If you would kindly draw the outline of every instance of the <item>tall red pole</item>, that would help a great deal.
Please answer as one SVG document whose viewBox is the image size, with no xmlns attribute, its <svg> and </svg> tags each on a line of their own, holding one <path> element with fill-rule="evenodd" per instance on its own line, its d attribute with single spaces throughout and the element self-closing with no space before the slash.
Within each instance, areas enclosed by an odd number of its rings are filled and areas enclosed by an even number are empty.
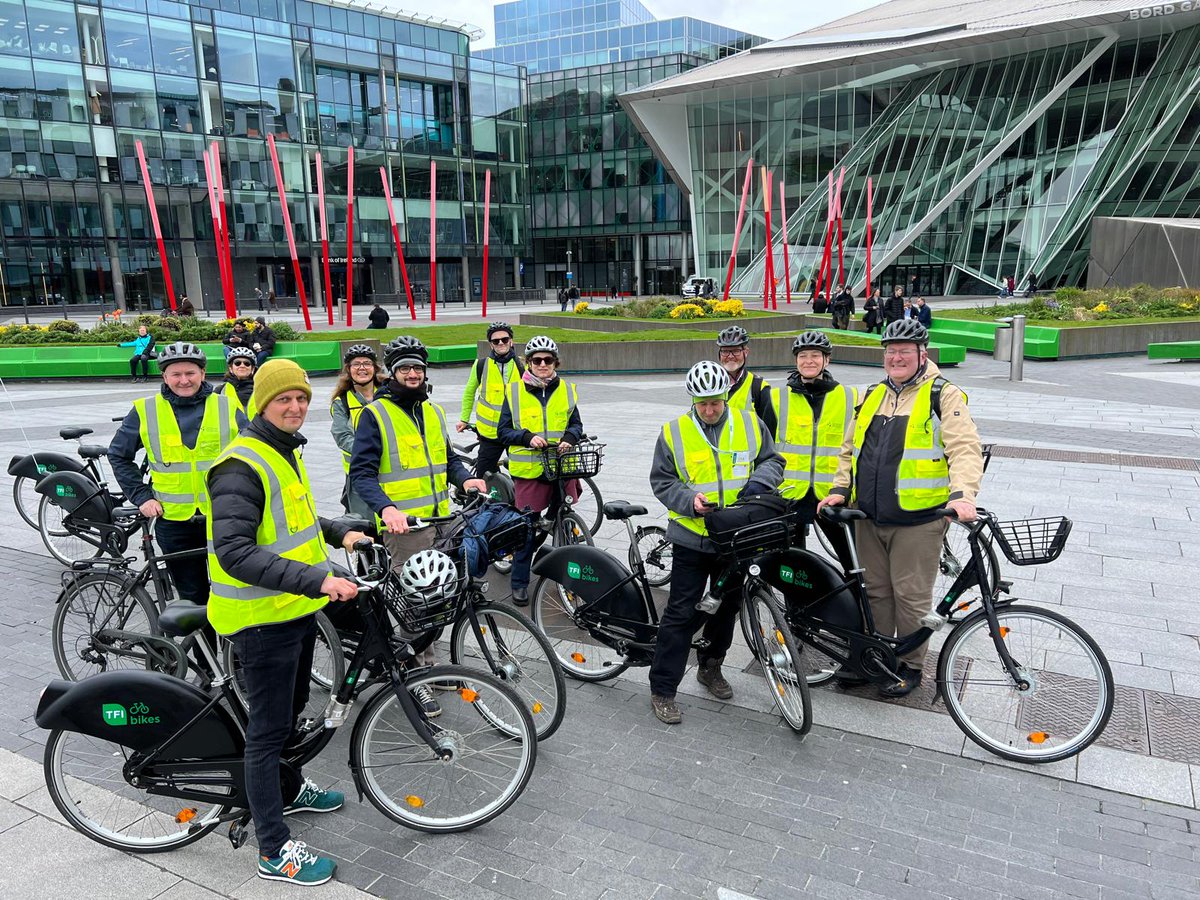
<svg viewBox="0 0 1200 900">
<path fill-rule="evenodd" d="M 222 169 L 221 168 L 218 142 L 213 141 L 211 145 L 213 172 L 220 216 L 220 231 L 219 250 L 224 255 L 226 275 L 226 307 L 232 311 L 230 318 L 237 316 L 236 292 L 232 265 L 231 248 Z"/>
<path fill-rule="evenodd" d="M 818 281 L 818 292 L 824 289 L 828 300 L 831 277 L 831 246 L 833 222 L 833 186 L 832 171 L 829 172 L 827 180 L 827 224 L 825 230 L 825 238 Z"/>
<path fill-rule="evenodd" d="M 779 187 L 780 199 L 780 213 L 783 247 L 783 251 L 785 290 L 786 303 L 791 304 L 790 287 L 790 273 L 786 205 L 784 180 L 781 176 Z"/>
<path fill-rule="evenodd" d="M 844 268 L 842 222 L 842 203 L 841 196 L 845 170 L 843 166 L 840 171 L 837 182 L 835 198 L 838 254 L 839 276 L 839 284 L 844 285 L 845 281 Z"/>
<path fill-rule="evenodd" d="M 328 324 L 334 325 L 334 307 L 333 288 L 331 283 L 325 189 L 323 173 L 322 156 L 318 151 L 315 155 L 316 173 L 319 204 L 319 220 L 321 236 L 324 279 Z"/>
<path fill-rule="evenodd" d="M 765 166 L 759 170 L 763 203 L 765 252 L 764 263 L 763 308 L 767 309 L 769 304 L 771 275 L 771 257 L 770 212 L 769 174 Z"/>
<path fill-rule="evenodd" d="M 202 152 L 209 192 L 210 209 L 213 225 L 218 271 L 224 308 L 227 318 L 231 319 L 236 316 L 236 311 L 230 302 L 230 293 L 227 287 L 227 278 L 226 263 L 221 235 L 220 213 L 217 199 L 216 186 L 216 180 L 213 170 L 213 161 L 209 151 Z"/>
<path fill-rule="evenodd" d="M 872 179 L 868 176 L 866 190 L 866 290 L 867 296 L 872 296 L 871 265 L 872 235 Z"/>
<path fill-rule="evenodd" d="M 167 297 L 172 312 L 176 311 L 176 303 L 172 280 L 151 183 L 142 142 L 137 139 L 135 146 L 147 199 L 151 221 L 155 236 L 164 278 Z"/>
<path fill-rule="evenodd" d="M 733 241 L 724 292 L 723 299 L 728 301 L 735 264 L 738 242 L 744 219 L 744 214 L 752 177 L 753 163 L 752 157 L 748 162 L 742 190 L 741 198 L 733 236 Z"/>
<path fill-rule="evenodd" d="M 395 243 L 405 290 L 412 320 L 416 322 L 415 304 L 403 253 L 403 247 L 400 237 L 394 210 L 388 175 L 385 167 L 381 166 L 380 173 L 387 209 Z"/>
<path fill-rule="evenodd" d="M 490 225 L 490 202 L 491 172 L 490 168 L 485 170 L 485 181 L 483 223 L 483 264 L 482 287 L 482 309 L 481 314 L 483 318 L 487 317 L 488 282 Z"/>
<path fill-rule="evenodd" d="M 430 181 L 431 187 L 430 208 L 430 305 L 431 321 L 436 321 L 437 313 L 437 270 L 436 247 L 436 195 L 437 191 L 436 176 L 436 161 L 430 160 Z"/>
<path fill-rule="evenodd" d="M 346 221 L 347 237 L 346 288 L 346 327 L 352 326 L 353 300 L 353 269 L 354 265 L 353 234 L 354 174 L 354 149 L 352 144 L 348 147 L 347 176 L 347 217 Z"/>
<path fill-rule="evenodd" d="M 280 199 L 284 226 L 290 252 L 299 300 L 307 332 L 313 330 L 308 307 L 306 294 L 294 236 L 283 178 L 273 134 L 268 134 L 267 141 L 274 172 L 277 192 Z"/>
</svg>

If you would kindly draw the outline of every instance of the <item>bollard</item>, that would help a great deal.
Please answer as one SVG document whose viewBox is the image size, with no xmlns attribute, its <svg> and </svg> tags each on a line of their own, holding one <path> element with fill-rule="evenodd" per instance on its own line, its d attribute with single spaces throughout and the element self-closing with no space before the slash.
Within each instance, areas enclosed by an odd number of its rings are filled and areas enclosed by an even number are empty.
<svg viewBox="0 0 1200 900">
<path fill-rule="evenodd" d="M 1012 341 L 1009 380 L 1018 382 L 1023 380 L 1024 336 L 1026 319 L 1025 315 L 1014 315 L 1012 319 Z"/>
</svg>

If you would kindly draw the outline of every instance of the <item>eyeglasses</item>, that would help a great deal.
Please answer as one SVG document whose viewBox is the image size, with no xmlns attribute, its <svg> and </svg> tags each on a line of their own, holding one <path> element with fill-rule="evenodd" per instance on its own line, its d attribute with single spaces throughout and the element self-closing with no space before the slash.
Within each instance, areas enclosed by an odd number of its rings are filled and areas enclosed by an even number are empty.
<svg viewBox="0 0 1200 900">
<path fill-rule="evenodd" d="M 884 352 L 884 357 L 914 357 L 918 355 L 920 351 L 915 348 L 887 348 Z"/>
<path fill-rule="evenodd" d="M 556 361 L 555 357 L 546 356 L 544 357 L 529 358 L 529 363 L 535 366 L 548 365 L 553 365 Z"/>
<path fill-rule="evenodd" d="M 508 337 L 503 338 L 494 338 L 490 340 L 490 344 L 497 346 L 501 346 L 512 342 L 512 338 Z"/>
<path fill-rule="evenodd" d="M 737 347 L 733 348 L 719 348 L 719 356 L 724 357 L 732 357 L 741 355 L 745 353 L 746 349 L 745 347 Z"/>
<path fill-rule="evenodd" d="M 350 364 L 350 368 L 357 369 L 373 369 L 376 365 L 370 361 L 365 361 L 363 362 L 353 362 Z"/>
<path fill-rule="evenodd" d="M 253 363 L 247 360 L 242 360 L 238 359 L 240 360 L 235 360 L 230 363 L 230 367 L 252 367 Z"/>
<path fill-rule="evenodd" d="M 421 372 L 422 374 L 426 371 L 424 366 L 404 364 L 406 365 L 397 365 L 393 370 L 394 373 L 398 373 L 405 375 L 415 372 Z"/>
</svg>

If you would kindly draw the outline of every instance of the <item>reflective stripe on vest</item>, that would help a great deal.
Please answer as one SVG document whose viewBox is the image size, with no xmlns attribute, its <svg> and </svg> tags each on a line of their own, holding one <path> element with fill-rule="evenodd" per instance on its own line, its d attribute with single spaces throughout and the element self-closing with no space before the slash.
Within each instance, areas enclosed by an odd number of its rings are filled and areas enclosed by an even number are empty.
<svg viewBox="0 0 1200 900">
<path fill-rule="evenodd" d="M 481 381 L 476 393 L 474 412 L 478 436 L 493 439 L 497 438 L 502 406 L 508 385 L 521 382 L 519 367 L 514 360 L 505 364 L 502 372 L 499 364 L 490 356 L 483 360 L 481 368 Z"/>
<path fill-rule="evenodd" d="M 223 382 L 214 389 L 214 393 L 218 393 L 228 398 L 230 402 L 234 407 L 236 411 L 241 411 L 246 416 L 247 420 L 253 419 L 256 413 L 256 407 L 253 395 L 247 405 L 243 406 L 241 400 L 232 384 L 228 382 Z"/>
<path fill-rule="evenodd" d="M 346 392 L 341 399 L 346 403 L 352 430 L 356 430 L 359 419 L 366 405 L 356 391 L 352 389 Z M 352 453 L 342 450 L 344 472 L 348 475 Z M 333 407 L 331 403 L 331 416 Z"/>
<path fill-rule="evenodd" d="M 407 515 L 424 516 L 444 514 L 449 510 L 446 445 L 448 441 L 445 414 L 441 407 L 428 401 L 419 404 L 423 427 L 419 429 L 415 421 L 397 405 L 381 398 L 364 408 L 375 419 L 380 431 L 382 448 L 378 476 L 379 486 L 400 512 Z"/>
<path fill-rule="evenodd" d="M 931 396 L 934 379 L 930 379 L 919 386 L 908 420 L 904 441 L 904 448 L 897 473 L 896 486 L 898 505 L 904 511 L 920 511 L 944 505 L 950 494 L 949 468 L 945 458 L 940 422 L 932 413 Z M 865 398 L 855 426 L 853 479 L 852 484 L 856 484 L 858 459 L 869 424 L 878 410 L 888 387 L 881 383 Z"/>
<path fill-rule="evenodd" d="M 311 486 L 299 454 L 292 452 L 297 469 L 274 448 L 260 440 L 243 436 L 235 440 L 213 465 L 218 465 L 228 459 L 236 459 L 248 465 L 261 479 L 265 499 L 262 517 L 256 532 L 256 544 L 283 558 L 322 568 L 327 575 L 330 571 L 328 553 L 315 508 Z M 328 602 L 327 598 L 284 593 L 238 580 L 223 570 L 215 553 L 211 517 L 208 523 L 208 565 L 211 588 L 208 609 L 209 621 L 218 633 L 231 634 L 249 627 L 290 621 L 317 611 Z"/>
<path fill-rule="evenodd" d="M 205 476 L 214 461 L 237 434 L 236 409 L 227 395 L 215 391 L 206 398 L 204 412 L 194 448 L 189 450 L 184 444 L 173 407 L 161 393 L 151 398 L 138 399 L 134 404 L 140 419 L 140 438 L 145 449 L 154 497 L 163 507 L 165 520 L 186 521 L 199 512 L 206 516 L 209 511 L 209 500 Z"/>
<path fill-rule="evenodd" d="M 776 447 L 785 460 L 784 480 L 780 488 L 781 496 L 790 499 L 803 499 L 811 486 L 817 499 L 825 498 L 832 488 L 842 444 L 853 434 L 854 408 L 857 404 L 857 391 L 839 384 L 825 396 L 818 422 L 813 421 L 811 404 L 788 388 L 779 393 L 778 423 L 776 429 Z"/>
<path fill-rule="evenodd" d="M 755 376 L 747 371 L 740 385 L 730 393 L 727 403 L 730 408 L 739 408 L 753 411 L 755 407 L 752 387 Z"/>
<path fill-rule="evenodd" d="M 562 439 L 578 401 L 577 390 L 573 384 L 562 381 L 561 386 L 552 393 L 547 402 L 527 393 L 523 382 L 517 382 L 508 386 L 508 401 L 515 429 L 523 428 L 546 439 L 551 448 Z M 535 479 L 543 474 L 542 450 L 514 445 L 508 447 L 509 471 L 513 478 Z"/>
<path fill-rule="evenodd" d="M 677 476 L 689 488 L 705 495 L 709 501 L 723 507 L 732 503 L 741 489 L 748 483 L 754 461 L 758 456 L 762 440 L 758 418 L 747 410 L 730 409 L 716 448 L 709 443 L 691 412 L 664 425 L 663 434 L 674 459 Z M 668 518 L 703 537 L 707 534 L 703 517 L 683 515 L 671 510 Z M 735 455 L 741 455 L 745 462 L 735 461 Z"/>
</svg>

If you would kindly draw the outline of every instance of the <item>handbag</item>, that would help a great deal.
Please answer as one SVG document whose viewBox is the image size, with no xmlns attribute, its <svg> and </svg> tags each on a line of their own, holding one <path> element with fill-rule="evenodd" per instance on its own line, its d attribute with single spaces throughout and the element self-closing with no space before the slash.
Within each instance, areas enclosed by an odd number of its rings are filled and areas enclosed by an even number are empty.
<svg viewBox="0 0 1200 900">
<path fill-rule="evenodd" d="M 703 516 L 709 539 L 721 554 L 738 557 L 787 548 L 790 543 L 794 515 L 791 502 L 776 493 L 745 496 L 729 506 L 711 511 Z"/>
</svg>

